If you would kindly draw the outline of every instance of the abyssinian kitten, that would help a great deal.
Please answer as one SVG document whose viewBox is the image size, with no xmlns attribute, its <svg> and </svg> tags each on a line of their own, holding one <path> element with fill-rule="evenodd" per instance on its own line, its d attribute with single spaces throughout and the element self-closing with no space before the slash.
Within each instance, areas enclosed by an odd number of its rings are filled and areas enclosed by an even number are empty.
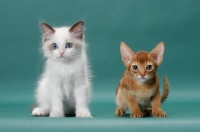
<svg viewBox="0 0 200 132">
<path fill-rule="evenodd" d="M 150 52 L 140 51 L 135 53 L 123 42 L 121 42 L 120 49 L 121 54 L 123 63 L 126 67 L 126 70 L 123 75 L 122 79 L 121 79 L 116 91 L 116 103 L 117 107 L 115 113 L 116 116 L 125 116 L 127 108 L 128 109 L 130 110 L 130 117 L 135 118 L 144 117 L 142 116 L 152 114 L 154 118 L 155 117 L 165 117 L 168 115 L 161 109 L 161 105 L 165 100 L 168 96 L 169 92 L 169 84 L 168 80 L 165 76 L 164 79 L 164 89 L 162 95 L 160 95 L 160 92 L 159 79 L 157 74 L 156 71 L 158 67 L 161 63 L 163 59 L 164 49 L 164 44 L 165 43 L 161 42 L 149 53 Z"/>
<path fill-rule="evenodd" d="M 84 40 L 83 28 L 84 24 L 81 20 L 70 27 L 62 27 L 54 28 L 49 25 L 45 23 L 41 23 L 40 26 L 43 33 L 43 39 L 42 50 L 46 59 L 45 68 L 43 73 L 38 83 L 38 86 L 36 92 L 36 104 L 32 111 L 32 115 L 35 116 L 63 117 L 67 114 L 74 114 L 78 117 L 92 118 L 91 114 L 88 108 L 88 104 L 90 93 L 90 72 L 88 66 L 88 62 L 86 54 L 86 44 Z"/>
</svg>

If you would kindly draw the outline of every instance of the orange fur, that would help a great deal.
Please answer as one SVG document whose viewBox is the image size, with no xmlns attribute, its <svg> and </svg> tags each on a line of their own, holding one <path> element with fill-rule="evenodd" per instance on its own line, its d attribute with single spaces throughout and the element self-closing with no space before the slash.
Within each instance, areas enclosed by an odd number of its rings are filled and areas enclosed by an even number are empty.
<svg viewBox="0 0 200 132">
<path fill-rule="evenodd" d="M 130 112 L 130 117 L 134 117 L 135 118 L 139 117 L 143 117 L 144 115 L 151 114 L 155 117 L 164 117 L 168 115 L 161 109 L 161 103 L 165 101 L 168 96 L 169 92 L 169 83 L 167 77 L 164 78 L 164 89 L 162 95 L 160 95 L 160 92 L 159 79 L 157 74 L 156 71 L 158 67 L 161 63 L 163 58 L 164 50 L 164 43 L 160 42 L 150 53 L 142 51 L 135 53 L 123 42 L 122 41 L 120 48 L 121 53 L 122 57 L 122 60 L 127 69 L 126 70 L 123 75 L 122 79 L 120 81 L 119 85 L 116 90 L 116 100 L 117 108 L 115 112 L 116 117 L 117 116 L 123 116 L 126 114 L 126 110 L 129 109 L 131 113 Z"/>
</svg>

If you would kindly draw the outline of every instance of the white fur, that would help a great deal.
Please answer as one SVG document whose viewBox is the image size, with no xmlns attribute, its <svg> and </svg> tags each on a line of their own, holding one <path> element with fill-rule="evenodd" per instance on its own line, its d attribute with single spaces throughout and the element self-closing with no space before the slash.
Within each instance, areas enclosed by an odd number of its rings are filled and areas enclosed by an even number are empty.
<svg viewBox="0 0 200 132">
<path fill-rule="evenodd" d="M 88 68 L 88 63 L 86 54 L 85 45 L 84 39 L 78 39 L 69 31 L 70 27 L 61 27 L 59 28 L 54 28 L 55 32 L 54 34 L 50 36 L 50 39 L 44 42 L 42 48 L 45 57 L 47 58 L 44 72 L 39 80 L 38 87 L 36 91 L 36 98 L 38 107 L 33 110 L 31 115 L 38 116 L 44 116 L 48 115 L 51 117 L 64 117 L 65 114 L 76 114 L 76 117 L 92 117 L 88 108 L 88 105 L 90 93 L 90 74 Z M 47 47 L 53 43 L 55 43 L 58 45 L 58 49 L 51 50 Z M 65 48 L 65 44 L 70 41 L 73 44 L 73 48 Z M 64 52 L 63 58 L 58 52 Z"/>
</svg>

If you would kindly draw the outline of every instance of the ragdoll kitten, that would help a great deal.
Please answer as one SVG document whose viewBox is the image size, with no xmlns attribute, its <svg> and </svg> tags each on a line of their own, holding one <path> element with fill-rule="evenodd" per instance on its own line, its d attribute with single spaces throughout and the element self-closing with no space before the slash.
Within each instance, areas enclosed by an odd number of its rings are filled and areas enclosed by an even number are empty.
<svg viewBox="0 0 200 132">
<path fill-rule="evenodd" d="M 143 117 L 144 115 L 151 114 L 155 117 L 166 117 L 167 115 L 161 108 L 161 103 L 164 102 L 167 97 L 169 93 L 169 83 L 167 78 L 165 76 L 164 81 L 164 90 L 161 96 L 160 93 L 160 89 L 158 76 L 156 72 L 156 71 L 158 67 L 161 63 L 163 59 L 164 49 L 164 44 L 165 43 L 161 42 L 149 53 L 144 51 L 142 51 L 135 53 L 123 42 L 122 42 L 120 47 L 121 57 L 122 55 L 122 60 L 127 69 L 126 70 L 117 88 L 116 93 L 116 100 L 117 108 L 115 112 L 116 117 L 117 116 L 124 116 L 126 113 L 127 108 L 129 108 L 130 112 L 130 117 L 138 118 L 139 117 Z"/>
<path fill-rule="evenodd" d="M 86 53 L 86 45 L 84 40 L 83 29 L 84 24 L 81 20 L 71 27 L 65 27 L 53 28 L 45 23 L 41 23 L 40 26 L 42 30 L 43 34 L 43 43 L 42 48 L 44 55 L 46 59 L 45 69 L 39 81 L 38 86 L 36 92 L 36 101 L 37 99 L 36 107 L 32 111 L 32 116 L 45 116 L 49 115 L 51 117 L 63 117 L 67 114 L 74 114 L 78 117 L 85 117 L 87 118 L 92 117 L 90 112 L 88 108 L 88 104 L 90 92 L 90 83 L 89 76 L 88 63 Z"/>
</svg>

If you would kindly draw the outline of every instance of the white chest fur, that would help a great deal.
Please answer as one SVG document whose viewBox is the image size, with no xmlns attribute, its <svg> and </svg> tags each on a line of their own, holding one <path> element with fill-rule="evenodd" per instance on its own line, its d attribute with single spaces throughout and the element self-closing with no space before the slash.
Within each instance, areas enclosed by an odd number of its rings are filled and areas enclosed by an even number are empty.
<svg viewBox="0 0 200 132">
<path fill-rule="evenodd" d="M 52 76 L 60 78 L 67 78 L 71 77 L 70 78 L 74 76 L 75 75 L 83 73 L 80 71 L 83 70 L 84 65 L 83 64 L 83 63 L 78 62 L 68 63 L 60 61 L 49 60 L 47 61 L 47 65 L 46 69 L 48 75 L 49 73 L 49 76 Z"/>
</svg>

